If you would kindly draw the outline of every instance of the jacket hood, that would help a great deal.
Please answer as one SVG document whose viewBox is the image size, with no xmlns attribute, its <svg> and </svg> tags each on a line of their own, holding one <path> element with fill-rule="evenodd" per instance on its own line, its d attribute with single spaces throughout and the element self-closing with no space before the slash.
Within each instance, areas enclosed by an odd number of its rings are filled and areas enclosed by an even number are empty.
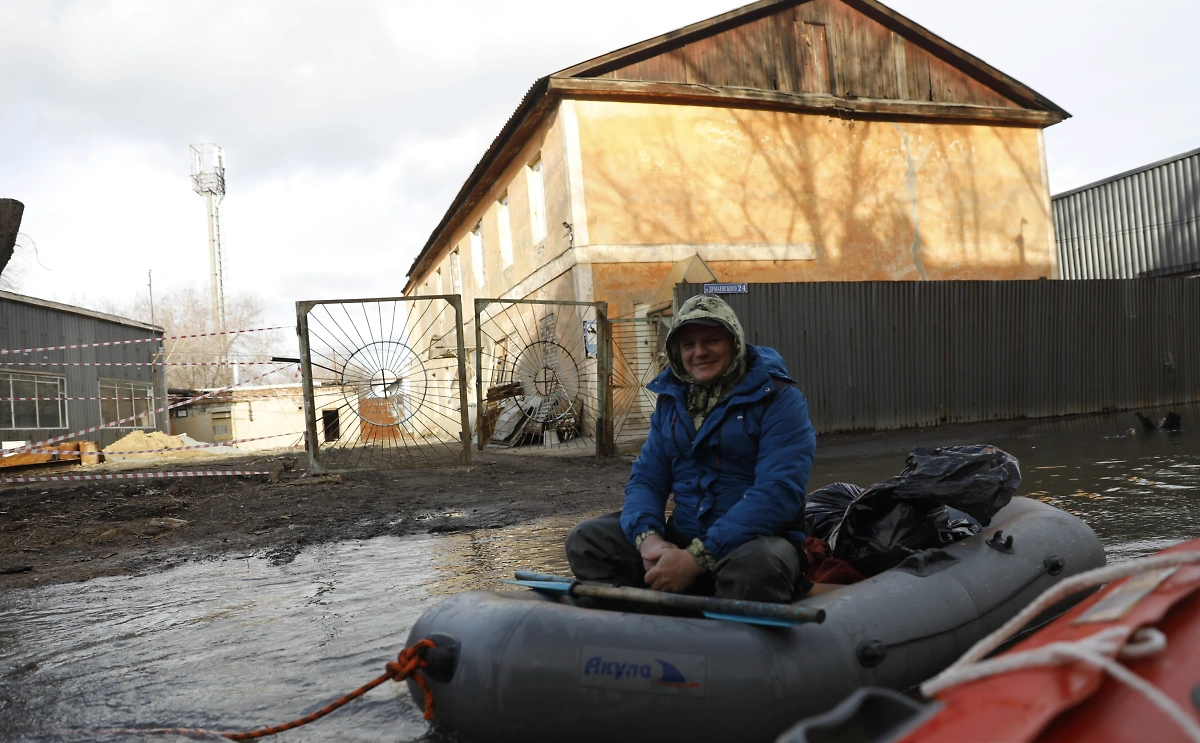
<svg viewBox="0 0 1200 743">
<path fill-rule="evenodd" d="M 747 347 L 744 330 L 736 314 L 730 306 L 715 295 L 701 294 L 688 299 L 680 308 L 666 339 L 665 346 L 670 366 L 670 370 L 681 382 L 694 385 L 695 381 L 684 369 L 679 351 L 677 333 L 684 326 L 693 323 L 722 326 L 734 336 L 735 341 L 734 358 L 730 370 L 735 372 L 744 368 Z"/>
<path fill-rule="evenodd" d="M 751 372 L 759 370 L 772 377 L 780 379 L 789 383 L 796 384 L 795 380 L 791 378 L 783 358 L 775 349 L 765 346 L 759 346 L 749 345 Z"/>
</svg>

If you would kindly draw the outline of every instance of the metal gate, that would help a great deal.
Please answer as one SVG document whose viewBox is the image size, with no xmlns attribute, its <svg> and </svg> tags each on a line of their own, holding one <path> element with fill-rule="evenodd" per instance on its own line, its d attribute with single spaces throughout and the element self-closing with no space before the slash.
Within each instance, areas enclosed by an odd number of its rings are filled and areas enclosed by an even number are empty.
<svg viewBox="0 0 1200 743">
<path fill-rule="evenodd" d="M 426 467 L 469 462 L 471 453 L 461 299 L 458 295 L 296 302 L 304 392 L 307 450 L 313 472 Z"/>
<path fill-rule="evenodd" d="M 637 453 L 649 435 L 650 417 L 654 410 L 657 396 L 645 387 L 668 366 L 664 345 L 668 327 L 662 318 L 619 318 L 611 320 L 613 359 L 612 385 L 613 437 L 615 451 L 619 453 Z"/>
<path fill-rule="evenodd" d="M 541 300 L 476 299 L 475 304 L 476 365 L 475 392 L 477 402 L 475 428 L 479 448 L 489 447 L 541 449 L 594 448 L 598 457 L 611 454 L 612 428 L 608 382 L 612 367 L 606 302 L 593 303 Z"/>
</svg>

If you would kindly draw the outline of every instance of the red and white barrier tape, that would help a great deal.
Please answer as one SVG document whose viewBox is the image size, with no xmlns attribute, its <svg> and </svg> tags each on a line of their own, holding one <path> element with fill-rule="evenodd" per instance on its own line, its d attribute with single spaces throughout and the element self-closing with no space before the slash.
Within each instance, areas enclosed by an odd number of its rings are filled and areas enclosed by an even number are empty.
<svg viewBox="0 0 1200 743">
<path fill-rule="evenodd" d="M 57 366 L 80 367 L 111 367 L 180 366 L 188 367 L 203 366 L 250 366 L 275 364 L 280 362 L 264 361 L 225 361 L 203 362 L 68 362 L 60 361 L 26 362 L 0 361 L 0 366 L 35 367 Z"/>
<path fill-rule="evenodd" d="M 123 398 L 101 397 L 79 397 L 61 396 L 59 397 L 0 397 L 0 402 L 21 401 L 96 401 L 119 400 L 129 401 L 133 399 L 147 399 L 145 398 Z"/>
<path fill-rule="evenodd" d="M 20 451 L 20 453 L 66 453 L 73 454 L 102 453 L 107 456 L 113 457 L 125 455 L 183 451 L 224 446 L 232 446 L 236 444 L 290 436 L 304 436 L 303 432 L 289 432 L 264 436 L 238 439 L 222 442 L 204 443 L 180 447 L 127 451 L 78 452 L 74 450 L 52 449 L 40 449 L 29 451 Z M 1 450 L 0 457 L 9 455 L 10 450 Z M 19 451 L 14 449 L 13 453 Z"/>
<path fill-rule="evenodd" d="M 139 397 L 135 398 L 125 397 L 118 398 L 114 397 L 88 397 L 62 396 L 60 397 L 0 397 L 0 402 L 21 401 L 123 401 L 127 402 L 134 399 L 142 400 L 149 398 Z M 293 394 L 289 395 L 283 394 L 271 394 L 261 393 L 253 395 L 238 395 L 238 401 L 255 400 L 286 399 L 302 396 L 302 392 L 298 390 Z M 172 399 L 186 399 L 186 395 L 168 395 Z"/>
<path fill-rule="evenodd" d="M 0 349 L 0 355 L 15 354 L 24 354 L 51 351 L 114 346 L 159 341 L 175 340 L 224 335 L 232 335 L 236 334 L 286 329 L 290 326 L 269 327 L 209 333 L 203 333 L 169 336 L 161 338 L 148 338 L 128 340 L 65 345 L 14 350 Z"/>
<path fill-rule="evenodd" d="M 194 471 L 131 473 L 26 477 L 14 477 L 0 478 L 0 483 L 6 484 L 13 483 L 25 483 L 79 481 L 115 479 L 150 479 L 180 477 L 239 476 L 270 476 L 273 472 L 261 471 L 250 471 L 222 470 L 220 471 Z"/>
<path fill-rule="evenodd" d="M 8 451 L 9 454 L 23 453 L 55 443 L 103 429 L 115 427 L 138 418 L 155 415 L 160 412 L 183 406 L 197 401 L 215 396 L 239 386 L 252 383 L 258 379 L 281 369 L 296 362 L 286 362 L 280 368 L 264 372 L 238 384 L 216 389 L 195 397 L 189 398 L 160 407 L 154 410 L 126 417 L 113 422 L 100 425 L 56 437 L 49 438 L 18 449 Z"/>
</svg>

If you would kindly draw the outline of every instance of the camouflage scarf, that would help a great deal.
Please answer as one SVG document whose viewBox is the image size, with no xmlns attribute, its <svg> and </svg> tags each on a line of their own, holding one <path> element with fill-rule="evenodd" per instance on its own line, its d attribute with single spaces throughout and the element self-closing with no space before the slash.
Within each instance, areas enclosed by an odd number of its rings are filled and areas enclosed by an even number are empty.
<svg viewBox="0 0 1200 743">
<path fill-rule="evenodd" d="M 688 411 L 696 430 L 699 430 L 705 419 L 720 402 L 734 391 L 746 376 L 746 348 L 744 331 L 734 311 L 720 298 L 713 295 L 699 295 L 685 301 L 676 317 L 666 343 L 666 348 L 670 367 L 675 377 L 688 386 L 686 398 Z M 699 384 L 683 367 L 676 331 L 690 320 L 716 320 L 734 336 L 734 360 L 729 369 L 714 383 L 708 387 Z"/>
</svg>

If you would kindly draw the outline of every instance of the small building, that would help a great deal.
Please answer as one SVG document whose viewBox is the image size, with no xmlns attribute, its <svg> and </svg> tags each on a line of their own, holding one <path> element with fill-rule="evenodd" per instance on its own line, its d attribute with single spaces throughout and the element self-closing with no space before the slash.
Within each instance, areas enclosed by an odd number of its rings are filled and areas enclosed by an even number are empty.
<svg viewBox="0 0 1200 743">
<path fill-rule="evenodd" d="M 0 392 L 0 434 L 7 448 L 104 426 L 71 438 L 97 441 L 103 448 L 135 429 L 166 430 L 167 413 L 157 409 L 166 405 L 165 373 L 161 362 L 163 328 L 147 323 L 46 300 L 0 291 Z"/>
<path fill-rule="evenodd" d="M 721 282 L 767 282 L 955 279 L 1030 279 L 1059 277 L 1042 130 L 1070 114 L 1025 85 L 874 0 L 764 0 L 556 72 L 535 82 L 457 194 L 410 268 L 404 295 L 461 294 L 468 318 L 474 297 L 609 302 L 609 317 L 644 315 L 661 301 L 673 273 L 707 271 Z"/>
<path fill-rule="evenodd" d="M 1056 195 L 1052 199 L 1059 258 L 1064 279 L 1126 279 L 1200 275 L 1200 148 Z"/>
<path fill-rule="evenodd" d="M 185 434 L 199 442 L 220 444 L 228 441 L 241 450 L 256 451 L 291 447 L 303 442 L 305 422 L 302 384 L 290 384 L 241 387 L 223 390 L 210 397 L 180 406 L 171 411 L 171 434 Z M 172 397 L 179 399 L 188 399 L 204 395 L 206 391 L 171 389 Z M 316 398 L 323 401 L 331 395 L 319 394 Z"/>
</svg>

